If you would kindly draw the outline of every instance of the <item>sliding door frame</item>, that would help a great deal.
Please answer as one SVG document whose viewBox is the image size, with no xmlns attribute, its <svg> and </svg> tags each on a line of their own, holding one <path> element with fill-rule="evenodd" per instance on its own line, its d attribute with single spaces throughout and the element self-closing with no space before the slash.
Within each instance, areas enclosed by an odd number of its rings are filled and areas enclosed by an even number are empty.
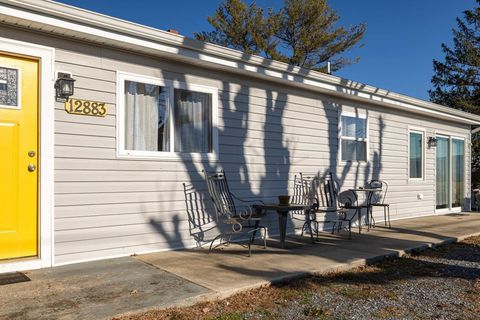
<svg viewBox="0 0 480 320">
<path fill-rule="evenodd" d="M 463 212 L 465 204 L 464 202 L 462 206 L 456 207 L 452 207 L 453 201 L 453 140 L 459 140 L 463 141 L 464 150 L 463 151 L 463 192 L 463 198 L 465 198 L 466 190 L 467 190 L 466 183 L 467 179 L 466 178 L 467 171 L 466 162 L 466 136 L 459 136 L 458 134 L 454 134 L 443 132 L 435 132 L 435 137 L 438 138 L 439 137 L 448 139 L 448 159 L 449 163 L 448 174 L 449 185 L 448 196 L 448 207 L 439 209 L 436 208 L 437 202 L 437 150 L 435 150 L 435 213 L 439 214 L 456 213 Z"/>
</svg>

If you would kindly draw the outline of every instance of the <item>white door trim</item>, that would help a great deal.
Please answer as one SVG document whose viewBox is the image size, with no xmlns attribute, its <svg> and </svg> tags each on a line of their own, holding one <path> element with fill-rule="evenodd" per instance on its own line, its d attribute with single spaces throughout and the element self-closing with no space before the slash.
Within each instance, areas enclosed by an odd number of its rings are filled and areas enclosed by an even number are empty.
<svg viewBox="0 0 480 320">
<path fill-rule="evenodd" d="M 53 201 L 54 179 L 54 60 L 55 50 L 52 48 L 0 37 L 0 52 L 27 56 L 39 59 L 39 107 L 38 111 L 39 129 L 39 165 L 38 202 L 39 232 L 38 236 L 39 244 L 39 253 L 38 257 L 32 259 L 6 260 L 0 262 L 0 273 L 6 272 L 17 271 L 47 267 L 54 265 L 54 240 L 53 229 L 54 205 Z"/>
</svg>

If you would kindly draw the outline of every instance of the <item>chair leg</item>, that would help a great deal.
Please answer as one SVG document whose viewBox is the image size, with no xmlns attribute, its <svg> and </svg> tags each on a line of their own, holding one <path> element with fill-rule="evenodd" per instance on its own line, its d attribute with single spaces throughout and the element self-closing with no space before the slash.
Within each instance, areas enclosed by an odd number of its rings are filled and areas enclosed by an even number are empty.
<svg viewBox="0 0 480 320">
<path fill-rule="evenodd" d="M 347 239 L 351 240 L 352 238 L 351 234 L 352 235 L 351 229 L 352 225 L 352 224 L 351 220 L 348 221 L 349 227 L 349 238 Z"/>
<path fill-rule="evenodd" d="M 264 249 L 268 248 L 267 247 L 267 242 L 266 238 L 267 232 L 267 228 L 265 227 L 263 227 L 264 235 L 263 234 L 264 245 Z"/>
<path fill-rule="evenodd" d="M 224 236 L 223 235 L 219 235 L 217 236 L 212 240 L 209 248 L 209 253 L 208 251 L 209 255 L 212 251 L 213 246 L 216 240 L 220 239 Z"/>
<path fill-rule="evenodd" d="M 375 222 L 373 216 L 373 205 L 372 207 L 371 205 L 367 207 L 367 230 L 370 231 L 370 229 L 375 227 Z"/>
<path fill-rule="evenodd" d="M 361 234 L 362 230 L 362 210 L 361 208 L 357 208 L 355 212 L 355 215 L 358 215 L 358 222 L 359 230 L 359 234 Z"/>
<path fill-rule="evenodd" d="M 229 236 L 227 241 L 226 241 L 224 245 L 227 246 L 229 246 L 230 245 L 232 236 Z"/>
<path fill-rule="evenodd" d="M 388 219 L 389 228 L 391 228 L 390 215 L 390 207 L 388 206 L 387 205 Z"/>
<path fill-rule="evenodd" d="M 334 234 L 336 225 L 337 222 L 334 222 L 333 225 L 332 229 L 331 234 Z"/>
<path fill-rule="evenodd" d="M 317 243 L 319 240 L 319 222 L 317 221 L 315 221 L 316 237 Z"/>
<path fill-rule="evenodd" d="M 248 257 L 251 257 L 251 247 L 252 241 L 249 241 L 248 246 Z"/>
<path fill-rule="evenodd" d="M 371 225 L 370 218 L 370 206 L 367 206 L 366 211 L 366 217 L 367 231 L 370 231 L 370 223 Z"/>
<path fill-rule="evenodd" d="M 387 207 L 385 206 L 383 207 L 384 215 L 384 223 L 386 227 L 387 225 Z"/>
<path fill-rule="evenodd" d="M 267 229 L 265 229 L 265 233 L 263 237 L 263 249 L 267 249 Z"/>
<path fill-rule="evenodd" d="M 311 242 L 314 243 L 313 232 L 312 227 L 312 223 L 316 222 L 315 221 L 309 220 L 308 223 L 309 230 L 310 234 Z"/>
<path fill-rule="evenodd" d="M 370 221 L 373 229 L 374 228 L 376 227 L 376 223 L 373 215 L 373 206 L 371 206 L 371 212 L 370 219 L 371 219 Z"/>
</svg>

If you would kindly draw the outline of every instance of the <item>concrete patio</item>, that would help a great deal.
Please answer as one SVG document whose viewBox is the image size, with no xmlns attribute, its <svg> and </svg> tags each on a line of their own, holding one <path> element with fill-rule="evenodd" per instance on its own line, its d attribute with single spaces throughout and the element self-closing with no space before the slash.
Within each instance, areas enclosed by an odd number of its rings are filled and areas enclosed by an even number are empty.
<svg viewBox="0 0 480 320">
<path fill-rule="evenodd" d="M 303 276 L 350 268 L 377 260 L 387 256 L 399 256 L 410 250 L 424 248 L 428 246 L 461 240 L 469 236 L 480 234 L 480 213 L 467 213 L 455 215 L 436 216 L 394 221 L 392 229 L 378 227 L 368 232 L 354 235 L 353 240 L 347 240 L 344 234 L 334 235 L 322 233 L 318 242 L 311 244 L 308 237 L 301 238 L 297 236 L 288 237 L 287 249 L 280 249 L 278 241 L 269 239 L 267 250 L 258 245 L 253 247 L 252 257 L 247 257 L 246 249 L 233 245 L 208 255 L 207 250 L 197 249 L 165 252 L 65 266 L 13 275 L 0 275 L 0 319 L 9 319 L 18 317 L 30 319 L 88 319 L 109 318 L 119 314 L 131 313 L 149 309 L 191 304 L 205 300 L 225 297 L 243 290 Z M 11 283 L 17 280 L 24 282 Z"/>
</svg>

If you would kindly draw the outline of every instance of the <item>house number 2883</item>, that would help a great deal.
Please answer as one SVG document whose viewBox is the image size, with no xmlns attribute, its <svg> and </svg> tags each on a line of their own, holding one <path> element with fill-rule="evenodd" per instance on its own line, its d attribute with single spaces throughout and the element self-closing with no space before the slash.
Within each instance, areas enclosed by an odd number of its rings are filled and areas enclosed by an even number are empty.
<svg viewBox="0 0 480 320">
<path fill-rule="evenodd" d="M 107 113 L 106 103 L 84 100 L 78 99 L 74 99 L 70 98 L 65 103 L 65 109 L 67 113 L 73 114 L 84 115 L 104 117 Z"/>
</svg>

